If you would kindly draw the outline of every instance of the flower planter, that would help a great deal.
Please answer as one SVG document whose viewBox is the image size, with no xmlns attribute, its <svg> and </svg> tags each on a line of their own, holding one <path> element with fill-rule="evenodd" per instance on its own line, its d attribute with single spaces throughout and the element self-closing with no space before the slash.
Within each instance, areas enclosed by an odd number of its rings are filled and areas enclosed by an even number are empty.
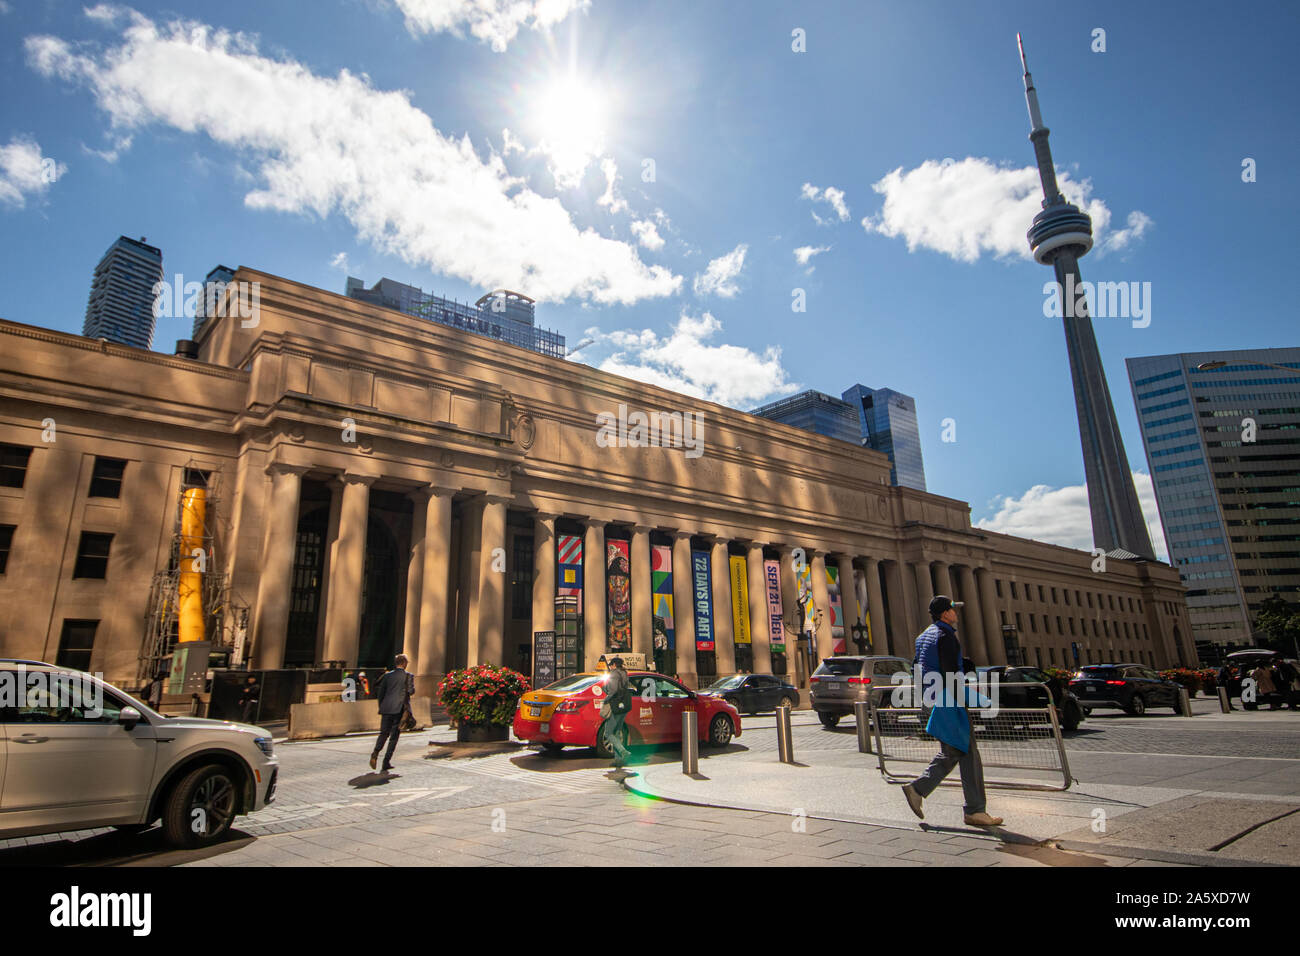
<svg viewBox="0 0 1300 956">
<path fill-rule="evenodd" d="M 459 722 L 457 728 L 457 742 L 483 743 L 490 742 L 502 742 L 509 740 L 510 727 L 506 725 L 488 724 L 474 724 Z"/>
</svg>

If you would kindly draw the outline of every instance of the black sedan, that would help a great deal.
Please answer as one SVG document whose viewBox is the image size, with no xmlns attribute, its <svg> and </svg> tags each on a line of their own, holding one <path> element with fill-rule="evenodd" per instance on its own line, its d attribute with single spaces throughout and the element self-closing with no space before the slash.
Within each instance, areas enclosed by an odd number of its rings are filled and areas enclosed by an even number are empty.
<svg viewBox="0 0 1300 956">
<path fill-rule="evenodd" d="M 1010 710 L 1029 708 L 1046 708 L 1049 695 L 1057 713 L 1057 718 L 1063 731 L 1074 732 L 1085 717 L 1084 709 L 1076 695 L 1060 681 L 1054 680 L 1038 668 L 1025 666 L 1019 667 L 993 666 L 977 668 L 982 692 L 987 694 L 992 685 L 990 674 L 997 674 L 998 706 Z M 1034 686 L 1022 686 L 1028 684 L 1043 684 L 1046 688 Z"/>
<path fill-rule="evenodd" d="M 1171 707 L 1177 715 L 1182 713 L 1181 688 L 1178 683 L 1162 679 L 1152 668 L 1132 663 L 1111 663 L 1084 666 L 1070 683 L 1070 688 L 1085 708 L 1121 708 L 1131 716 L 1143 716 L 1150 707 Z"/>
<path fill-rule="evenodd" d="M 764 711 L 774 711 L 779 704 L 786 704 L 792 708 L 799 705 L 799 691 L 778 677 L 767 675 L 742 674 L 717 680 L 712 684 L 700 690 L 699 694 L 719 697 L 729 702 L 741 713 L 749 715 Z"/>
</svg>

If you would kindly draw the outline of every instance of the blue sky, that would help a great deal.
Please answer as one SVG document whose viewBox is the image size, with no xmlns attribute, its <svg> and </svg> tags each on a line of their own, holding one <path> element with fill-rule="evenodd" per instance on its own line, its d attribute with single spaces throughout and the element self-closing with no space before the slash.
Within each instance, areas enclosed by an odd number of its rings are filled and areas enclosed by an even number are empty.
<svg viewBox="0 0 1300 956">
<path fill-rule="evenodd" d="M 1150 326 L 1135 329 L 1127 318 L 1097 319 L 1097 334 L 1131 463 L 1146 470 L 1122 359 L 1130 355 L 1296 345 L 1295 302 L 1283 283 L 1296 262 L 1297 10 L 1294 4 L 1179 4 L 1177 17 L 1155 4 L 936 3 L 635 3 L 618 0 L 326 0 L 304 5 L 227 2 L 90 8 L 57 0 L 2 0 L 0 12 L 0 246 L 8 276 L 0 290 L 0 317 L 79 333 L 93 265 L 117 235 L 143 236 L 163 249 L 165 272 L 199 280 L 215 263 L 250 266 L 340 292 L 348 272 L 371 282 L 385 275 L 465 300 L 501 284 L 539 297 L 539 322 L 587 345 L 574 358 L 746 409 L 804 386 L 837 394 L 855 382 L 916 396 L 929 490 L 972 502 L 973 518 L 1016 533 L 1088 546 L 1081 458 L 1061 322 L 1043 315 L 1047 269 L 1028 260 L 1023 235 L 1037 204 L 1015 33 L 1022 31 L 1065 193 L 1093 212 L 1098 247 L 1081 262 L 1084 279 L 1150 283 Z M 168 352 L 190 320 L 160 319 L 154 346 Z M 1242 183 L 1243 158 L 1257 161 L 1257 182 Z M 940 440 L 945 418 L 956 421 L 956 442 Z M 791 312 L 794 289 L 804 290 L 806 312 Z M 1094 29 L 1105 29 L 1106 51 L 1092 52 Z M 793 30 L 804 30 L 805 53 L 793 51 Z"/>
</svg>

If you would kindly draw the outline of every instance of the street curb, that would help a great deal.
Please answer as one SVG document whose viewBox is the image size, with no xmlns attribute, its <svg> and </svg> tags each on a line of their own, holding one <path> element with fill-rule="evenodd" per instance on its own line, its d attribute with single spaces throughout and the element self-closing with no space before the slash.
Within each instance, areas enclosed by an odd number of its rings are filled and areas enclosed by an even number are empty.
<svg viewBox="0 0 1300 956">
<path fill-rule="evenodd" d="M 1096 855 L 1149 860 L 1156 862 L 1220 868 L 1253 867 L 1288 868 L 1283 864 L 1225 858 L 1210 854 L 1102 844 L 1083 841 L 1049 839 L 1044 843 L 1062 850 Z"/>
</svg>

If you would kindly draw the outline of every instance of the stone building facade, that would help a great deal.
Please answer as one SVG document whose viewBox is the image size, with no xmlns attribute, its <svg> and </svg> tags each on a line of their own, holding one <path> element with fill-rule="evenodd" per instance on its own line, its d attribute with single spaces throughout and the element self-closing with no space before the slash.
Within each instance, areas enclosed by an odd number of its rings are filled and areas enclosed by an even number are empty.
<svg viewBox="0 0 1300 956">
<path fill-rule="evenodd" d="M 220 488 L 213 555 L 229 582 L 226 633 L 238 632 L 252 667 L 275 668 L 331 661 L 380 665 L 404 648 L 423 694 L 452 667 L 487 661 L 528 668 L 534 633 L 556 630 L 559 539 L 582 541 L 585 555 L 580 603 L 586 668 L 608 649 L 606 559 L 614 542 L 630 578 L 630 649 L 653 657 L 651 552 L 671 555 L 675 672 L 689 684 L 742 669 L 805 678 L 791 635 L 784 654 L 773 653 L 765 562 L 779 560 L 781 613 L 796 632 L 799 561 L 809 566 L 815 607 L 830 608 L 828 566 L 845 582 L 843 626 L 870 615 L 875 652 L 911 656 L 912 639 L 928 621 L 924 606 L 935 592 L 965 600 L 960 630 L 976 663 L 1007 663 L 1008 635 L 1030 665 L 1121 659 L 1163 667 L 1196 662 L 1177 572 L 1157 562 L 1110 559 L 1099 573 L 1090 554 L 971 528 L 967 503 L 889 484 L 889 459 L 883 454 L 560 359 L 552 358 L 242 267 L 234 281 L 259 284 L 256 317 L 213 316 L 197 332 L 199 360 L 139 350 L 0 320 L 0 532 L 11 529 L 0 582 L 0 655 L 52 660 L 61 655 L 127 685 L 136 677 L 153 575 L 169 562 L 182 482 L 198 471 Z M 602 439 L 598 422 L 635 413 L 675 415 L 698 428 L 698 450 Z M 691 552 L 707 554 L 714 652 L 698 653 Z M 815 617 L 815 654 L 829 657 L 837 642 L 830 613 Z M 742 581 L 752 643 L 734 644 L 736 602 Z"/>
</svg>

